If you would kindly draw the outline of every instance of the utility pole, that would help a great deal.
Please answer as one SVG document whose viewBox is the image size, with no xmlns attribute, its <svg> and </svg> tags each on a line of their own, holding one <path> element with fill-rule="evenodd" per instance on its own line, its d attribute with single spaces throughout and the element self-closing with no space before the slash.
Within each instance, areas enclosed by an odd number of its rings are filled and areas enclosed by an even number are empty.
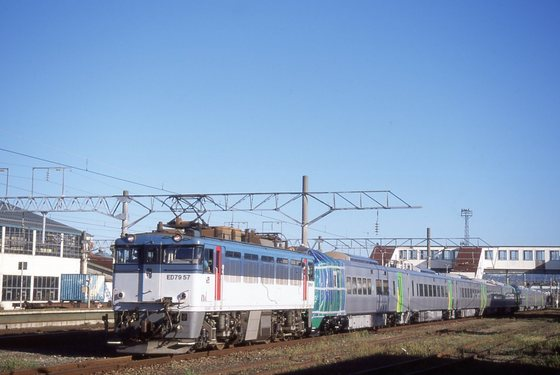
<svg viewBox="0 0 560 375">
<path fill-rule="evenodd" d="M 304 175 L 302 181 L 302 210 L 301 233 L 301 245 L 308 248 L 308 225 L 309 227 L 308 218 L 308 195 L 307 197 L 308 189 L 308 176 Z"/>
<path fill-rule="evenodd" d="M 20 309 L 22 308 L 23 304 L 23 294 L 24 274 L 24 270 L 27 270 L 27 262 L 18 262 L 18 268 L 21 272 L 20 279 Z M 27 300 L 27 296 L 26 294 L 26 298 Z"/>
<path fill-rule="evenodd" d="M 431 229 L 429 228 L 427 228 L 427 269 L 431 269 Z"/>
<path fill-rule="evenodd" d="M 81 241 L 80 267 L 80 274 L 87 274 L 88 261 L 89 249 L 88 243 L 90 238 L 88 237 L 86 232 L 82 230 L 82 233 L 80 237 Z"/>
<path fill-rule="evenodd" d="M 124 192 L 123 190 L 122 203 L 121 224 L 121 237 L 124 237 L 128 232 L 129 223 L 128 222 L 129 217 L 128 210 L 129 200 L 128 195 L 129 197 L 129 193 L 126 189 Z"/>
<path fill-rule="evenodd" d="M 6 184 L 5 197 L 8 197 L 8 193 L 9 179 L 9 168 L 0 168 L 0 172 L 5 172 L 6 174 Z"/>
</svg>

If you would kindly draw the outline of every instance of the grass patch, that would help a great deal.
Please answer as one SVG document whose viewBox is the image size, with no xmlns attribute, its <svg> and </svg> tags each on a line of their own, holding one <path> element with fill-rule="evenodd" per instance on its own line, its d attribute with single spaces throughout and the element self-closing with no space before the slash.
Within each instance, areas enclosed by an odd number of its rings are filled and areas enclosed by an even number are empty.
<svg viewBox="0 0 560 375">
<path fill-rule="evenodd" d="M 0 360 L 0 372 L 7 372 L 25 368 L 34 368 L 39 366 L 36 361 L 20 358 L 8 358 Z"/>
</svg>

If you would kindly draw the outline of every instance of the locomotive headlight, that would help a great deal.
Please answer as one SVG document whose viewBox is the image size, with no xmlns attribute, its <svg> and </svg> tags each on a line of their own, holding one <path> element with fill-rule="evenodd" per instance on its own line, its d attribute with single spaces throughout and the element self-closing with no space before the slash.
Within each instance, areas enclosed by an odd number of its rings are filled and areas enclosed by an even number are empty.
<svg viewBox="0 0 560 375">
<path fill-rule="evenodd" d="M 135 238 L 136 237 L 132 234 L 127 234 L 126 236 L 126 240 L 130 243 L 134 242 Z"/>
<path fill-rule="evenodd" d="M 114 298 L 115 300 L 122 299 L 125 297 L 125 293 L 121 291 L 121 292 L 116 293 L 114 296 Z"/>
<path fill-rule="evenodd" d="M 178 302 L 181 303 L 185 303 L 188 298 L 188 291 L 182 291 L 177 297 Z"/>
<path fill-rule="evenodd" d="M 172 237 L 173 241 L 178 242 L 182 240 L 182 238 L 181 234 L 176 234 Z"/>
</svg>

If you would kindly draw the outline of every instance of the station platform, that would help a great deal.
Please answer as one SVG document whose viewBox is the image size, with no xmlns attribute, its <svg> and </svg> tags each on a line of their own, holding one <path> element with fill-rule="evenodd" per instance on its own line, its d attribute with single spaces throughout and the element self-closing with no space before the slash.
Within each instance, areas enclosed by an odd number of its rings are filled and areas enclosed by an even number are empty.
<svg viewBox="0 0 560 375">
<path fill-rule="evenodd" d="M 104 309 L 57 309 L 35 310 L 13 310 L 0 312 L 0 333 L 14 330 L 56 328 L 87 325 L 104 325 L 103 316 L 107 316 L 109 325 L 113 323 L 113 309 L 102 308 Z"/>
</svg>

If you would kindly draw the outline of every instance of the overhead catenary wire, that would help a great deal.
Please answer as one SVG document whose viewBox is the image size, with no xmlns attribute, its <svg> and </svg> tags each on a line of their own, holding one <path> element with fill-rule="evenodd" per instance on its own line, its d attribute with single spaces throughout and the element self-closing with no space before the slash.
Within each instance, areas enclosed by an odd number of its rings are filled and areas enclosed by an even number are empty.
<svg viewBox="0 0 560 375">
<path fill-rule="evenodd" d="M 52 164 L 63 167 L 65 167 L 93 174 L 99 176 L 143 187 L 155 190 L 163 191 L 167 193 L 178 194 L 177 192 L 172 191 L 165 189 L 162 187 L 157 187 L 139 182 L 119 177 L 114 176 L 100 172 L 93 171 L 87 168 L 83 168 L 76 166 L 51 160 L 39 157 L 16 151 L 7 149 L 0 147 L 0 151 L 2 151 L 13 154 Z"/>
<path fill-rule="evenodd" d="M 178 193 L 165 189 L 162 187 L 158 187 L 124 178 L 113 176 L 109 174 L 90 170 L 87 166 L 84 168 L 36 156 L 21 152 L 0 147 L 0 151 L 2 151 L 16 155 L 52 164 L 56 166 L 63 167 L 79 171 L 109 179 L 128 183 L 147 188 L 172 194 L 178 194 Z M 349 238 L 346 236 L 342 236 L 310 226 L 309 229 L 317 233 L 326 234 L 343 238 Z M 277 220 L 282 223 L 292 226 L 300 226 L 298 224 L 280 219 L 280 220 L 276 217 L 270 217 L 262 214 L 262 211 L 259 216 Z M 100 227 L 99 224 L 95 224 L 91 223 L 92 226 Z M 253 212 L 248 212 L 253 215 L 258 215 Z M 110 230 L 108 226 L 104 228 Z M 87 223 L 79 223 L 83 225 Z"/>
</svg>

